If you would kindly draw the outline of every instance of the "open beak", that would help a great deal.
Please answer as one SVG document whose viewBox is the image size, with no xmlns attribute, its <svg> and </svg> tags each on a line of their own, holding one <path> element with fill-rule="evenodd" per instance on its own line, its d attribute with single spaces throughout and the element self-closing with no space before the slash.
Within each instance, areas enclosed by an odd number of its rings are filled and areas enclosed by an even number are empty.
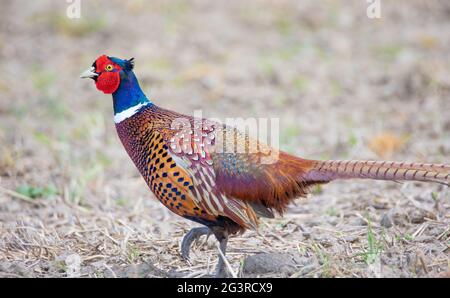
<svg viewBox="0 0 450 298">
<path fill-rule="evenodd" d="M 90 78 L 94 79 L 98 77 L 99 74 L 95 72 L 95 68 L 93 67 L 90 68 L 83 72 L 80 76 L 80 78 Z"/>
</svg>

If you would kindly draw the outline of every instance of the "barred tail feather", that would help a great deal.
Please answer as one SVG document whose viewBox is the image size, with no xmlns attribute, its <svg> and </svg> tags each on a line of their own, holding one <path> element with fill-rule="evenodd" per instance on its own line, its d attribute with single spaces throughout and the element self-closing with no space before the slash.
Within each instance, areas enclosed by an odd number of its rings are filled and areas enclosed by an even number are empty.
<svg viewBox="0 0 450 298">
<path fill-rule="evenodd" d="M 310 171 L 306 174 L 305 181 L 316 182 L 325 182 L 337 179 L 349 179 L 354 178 L 399 181 L 416 181 L 435 182 L 450 186 L 450 164 L 435 164 L 413 163 L 378 161 L 362 161 L 354 160 L 342 161 L 338 160 L 336 161 L 330 160 L 328 161 L 315 161 Z"/>
</svg>

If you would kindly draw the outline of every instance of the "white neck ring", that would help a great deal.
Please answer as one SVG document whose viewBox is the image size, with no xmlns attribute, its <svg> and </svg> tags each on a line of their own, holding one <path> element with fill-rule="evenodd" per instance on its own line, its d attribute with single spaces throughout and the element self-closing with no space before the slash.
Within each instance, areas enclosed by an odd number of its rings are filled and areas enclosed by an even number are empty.
<svg viewBox="0 0 450 298">
<path fill-rule="evenodd" d="M 144 102 L 146 103 L 140 103 L 125 110 L 121 112 L 114 115 L 114 122 L 117 124 L 132 116 L 138 112 L 140 108 L 150 103 L 148 102 Z"/>
</svg>

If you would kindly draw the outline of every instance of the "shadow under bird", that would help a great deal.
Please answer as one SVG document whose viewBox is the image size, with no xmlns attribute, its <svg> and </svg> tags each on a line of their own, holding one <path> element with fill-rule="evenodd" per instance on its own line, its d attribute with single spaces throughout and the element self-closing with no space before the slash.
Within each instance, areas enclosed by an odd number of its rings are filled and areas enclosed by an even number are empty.
<svg viewBox="0 0 450 298">
<path fill-rule="evenodd" d="M 181 245 L 181 254 L 183 258 L 188 259 L 191 244 L 202 235 L 213 234 L 219 242 L 220 251 L 225 255 L 229 235 L 257 228 L 260 217 L 273 217 L 275 213 L 283 214 L 290 202 L 297 198 L 306 196 L 311 186 L 326 183 L 332 180 L 354 178 L 399 181 L 405 180 L 431 182 L 435 182 L 450 186 L 450 164 L 436 164 L 354 160 L 344 161 L 324 161 L 304 159 L 270 147 L 231 127 L 205 119 L 198 119 L 159 107 L 152 102 L 143 92 L 133 71 L 134 59 L 127 60 L 101 55 L 81 77 L 93 79 L 98 90 L 113 96 L 114 120 L 119 137 L 128 154 L 158 200 L 174 213 L 203 225 L 192 229 L 184 236 Z M 227 276 L 228 272 L 223 257 L 219 257 L 215 276 Z M 264 158 L 274 156 L 276 152 L 277 159 L 273 162 L 263 162 Z M 221 150 L 226 146 L 228 150 Z"/>
</svg>

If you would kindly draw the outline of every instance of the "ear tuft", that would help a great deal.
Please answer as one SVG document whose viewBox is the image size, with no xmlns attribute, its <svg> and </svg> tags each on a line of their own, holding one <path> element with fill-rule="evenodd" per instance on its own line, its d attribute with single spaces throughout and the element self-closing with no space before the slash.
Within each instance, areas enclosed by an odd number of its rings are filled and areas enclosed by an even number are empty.
<svg viewBox="0 0 450 298">
<path fill-rule="evenodd" d="M 131 71 L 134 67 L 135 65 L 134 57 L 133 57 L 128 60 L 127 61 L 129 65 Z"/>
<path fill-rule="evenodd" d="M 114 57 L 108 57 L 108 59 L 114 63 L 118 64 L 120 66 L 125 70 L 130 71 L 134 68 L 134 58 L 126 59 L 122 59 Z"/>
</svg>

